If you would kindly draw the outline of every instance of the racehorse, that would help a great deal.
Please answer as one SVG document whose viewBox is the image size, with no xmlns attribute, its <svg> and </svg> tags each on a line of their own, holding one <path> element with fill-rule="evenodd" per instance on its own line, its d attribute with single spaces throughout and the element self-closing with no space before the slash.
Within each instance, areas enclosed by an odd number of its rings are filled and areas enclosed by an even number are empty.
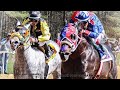
<svg viewBox="0 0 120 90">
<path fill-rule="evenodd" d="M 53 79 L 60 79 L 61 77 L 61 59 L 59 53 L 60 48 L 59 47 L 54 41 L 50 40 L 46 42 L 48 45 L 52 43 L 55 47 L 57 51 L 56 55 L 50 60 L 49 59 L 49 63 L 47 60 L 48 68 L 49 66 L 48 71 L 45 76 L 46 69 L 45 68 L 46 64 L 45 55 L 43 52 L 36 48 L 31 47 L 30 38 L 30 32 L 28 28 L 30 26 L 29 24 L 24 26 L 23 27 L 20 23 L 16 25 L 20 27 L 20 31 L 19 29 L 18 32 L 13 33 L 13 35 L 11 37 L 11 46 L 14 51 L 15 49 L 15 57 L 16 55 L 14 66 L 14 75 L 15 79 L 22 79 L 20 78 L 25 79 L 25 78 L 28 79 L 48 79 L 48 76 L 51 74 L 53 74 Z M 29 34 L 27 36 L 23 36 L 27 33 Z"/>
<path fill-rule="evenodd" d="M 17 32 L 15 33 L 13 33 L 11 37 L 11 47 L 14 51 L 15 49 L 15 55 L 14 70 L 14 78 L 17 79 L 44 79 L 45 63 L 45 59 L 44 55 L 41 51 L 33 49 L 30 45 L 29 36 L 28 38 L 26 42 L 27 42 L 26 45 L 20 44 L 23 42 L 20 39 L 22 38 L 20 34 Z M 24 29 L 27 30 L 27 28 Z M 40 54 L 40 58 L 39 56 Z"/>
<path fill-rule="evenodd" d="M 108 50 L 110 55 L 112 58 L 112 60 L 103 62 L 102 67 L 101 69 L 100 65 L 101 67 L 101 62 L 99 54 L 97 50 L 94 46 L 90 44 L 90 39 L 86 36 L 80 31 L 81 34 L 78 34 L 78 30 L 74 26 L 69 24 L 67 28 L 66 27 L 62 30 L 60 35 L 61 39 L 60 44 L 60 52 L 61 58 L 63 62 L 62 63 L 62 79 L 67 79 L 65 78 L 74 79 L 116 79 L 117 77 L 117 72 L 116 61 L 114 55 L 109 47 L 105 44 L 104 45 L 107 51 Z"/>
</svg>

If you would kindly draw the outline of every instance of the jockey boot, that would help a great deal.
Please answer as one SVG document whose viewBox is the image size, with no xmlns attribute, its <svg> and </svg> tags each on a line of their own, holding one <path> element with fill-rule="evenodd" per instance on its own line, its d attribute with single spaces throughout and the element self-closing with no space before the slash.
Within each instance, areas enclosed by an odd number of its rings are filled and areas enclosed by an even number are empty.
<svg viewBox="0 0 120 90">
<path fill-rule="evenodd" d="M 49 48 L 47 44 L 45 42 L 44 47 L 46 58 L 48 60 L 50 56 L 49 52 Z"/>
<path fill-rule="evenodd" d="M 102 44 L 99 44 L 99 46 L 104 53 L 105 51 L 105 49 Z"/>
<path fill-rule="evenodd" d="M 98 51 L 99 46 L 89 37 L 87 37 L 88 42 L 92 45 L 93 45 L 96 50 Z"/>
<path fill-rule="evenodd" d="M 106 48 L 101 44 L 99 45 L 101 49 L 103 52 L 102 51 L 103 54 L 101 58 L 101 61 L 107 61 L 112 60 L 112 58 L 110 54 L 107 52 L 110 52 L 106 49 L 108 48 Z"/>
<path fill-rule="evenodd" d="M 100 47 L 98 49 L 100 56 L 102 62 L 109 61 L 109 60 L 112 60 L 112 58 L 107 53 L 104 52 L 105 51 L 105 49 L 102 50 L 102 48 Z M 103 48 L 104 48 L 104 47 Z M 104 50 L 104 51 L 103 50 Z"/>
<path fill-rule="evenodd" d="M 107 56 L 106 55 L 104 52 L 103 47 L 102 47 L 99 45 L 96 46 L 98 51 L 101 58 L 102 59 L 103 59 Z"/>
</svg>

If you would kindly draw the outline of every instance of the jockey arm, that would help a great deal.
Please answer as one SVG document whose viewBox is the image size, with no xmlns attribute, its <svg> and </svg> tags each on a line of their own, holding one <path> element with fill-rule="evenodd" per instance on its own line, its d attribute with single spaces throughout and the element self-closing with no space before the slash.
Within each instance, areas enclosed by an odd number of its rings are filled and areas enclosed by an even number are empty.
<svg viewBox="0 0 120 90">
<path fill-rule="evenodd" d="M 102 24 L 96 15 L 95 14 L 92 18 L 91 16 L 90 25 L 91 30 L 86 30 L 83 32 L 92 38 L 96 39 L 99 35 L 104 29 Z"/>
<path fill-rule="evenodd" d="M 97 27 L 95 26 L 93 29 L 93 31 L 85 30 L 84 31 L 85 34 L 92 38 L 96 39 L 99 35 Z"/>
<path fill-rule="evenodd" d="M 43 42 L 49 40 L 51 35 L 49 31 L 49 29 L 48 25 L 45 20 L 43 20 L 40 22 L 41 26 L 40 24 L 41 28 L 42 35 L 40 36 L 38 36 L 38 40 L 39 42 Z M 22 25 L 24 25 L 28 23 L 29 23 L 30 19 L 28 17 L 24 19 L 22 23 Z"/>
<path fill-rule="evenodd" d="M 48 41 L 49 40 L 51 35 L 49 31 L 50 31 L 48 25 L 44 19 L 42 22 L 41 20 L 41 29 L 42 35 L 40 36 L 38 36 L 38 41 L 41 42 Z"/>
</svg>

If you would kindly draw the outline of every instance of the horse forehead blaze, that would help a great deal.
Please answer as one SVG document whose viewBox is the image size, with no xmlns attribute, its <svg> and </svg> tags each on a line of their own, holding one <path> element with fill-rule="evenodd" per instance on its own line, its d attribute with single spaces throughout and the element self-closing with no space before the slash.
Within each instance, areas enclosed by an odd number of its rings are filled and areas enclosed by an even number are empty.
<svg viewBox="0 0 120 90">
<path fill-rule="evenodd" d="M 76 32 L 76 30 L 74 26 L 69 26 L 66 31 L 66 37 L 70 37 L 72 35 L 70 34 L 75 34 Z"/>
</svg>

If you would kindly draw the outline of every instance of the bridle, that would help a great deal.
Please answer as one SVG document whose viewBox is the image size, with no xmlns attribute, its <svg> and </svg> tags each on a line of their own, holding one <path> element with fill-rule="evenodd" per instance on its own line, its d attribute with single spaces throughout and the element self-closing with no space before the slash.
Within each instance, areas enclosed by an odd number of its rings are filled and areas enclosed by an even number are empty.
<svg viewBox="0 0 120 90">
<path fill-rule="evenodd" d="M 20 40 L 19 45 L 16 47 L 18 48 L 22 46 L 29 46 L 25 49 L 24 50 L 24 51 L 28 49 L 31 45 L 32 44 L 28 44 L 30 36 L 30 32 L 29 35 L 25 37 L 18 32 L 16 32 L 12 34 L 11 37 L 11 38 L 16 37 Z M 23 26 L 23 28 L 24 28 L 24 27 Z"/>
<path fill-rule="evenodd" d="M 65 37 L 62 39 L 61 38 L 61 42 L 60 40 L 61 44 L 65 44 L 64 43 L 69 45 L 71 49 L 73 46 L 74 48 L 73 40 L 72 42 L 69 38 Z M 83 40 L 82 35 L 82 33 L 80 33 L 81 35 L 79 37 L 79 35 L 75 33 L 76 36 L 78 40 L 75 42 L 78 42 L 76 46 L 74 46 L 76 47 L 71 50 L 71 54 L 76 50 L 78 46 L 81 42 Z M 63 41 L 66 40 L 68 41 Z"/>
<path fill-rule="evenodd" d="M 74 44 L 73 43 L 69 38 L 65 37 L 60 41 L 62 46 L 62 44 L 68 44 L 66 45 L 71 46 L 69 47 L 74 49 L 70 49 L 72 50 L 68 53 L 64 52 L 59 52 L 65 56 L 66 55 L 70 56 L 77 48 L 82 41 L 83 39 L 84 41 L 83 36 L 82 34 L 84 33 L 80 33 L 81 35 L 80 36 L 77 34 L 75 34 L 77 38 L 76 43 L 77 41 L 77 45 L 73 48 Z M 68 60 L 62 60 L 62 62 L 66 62 Z M 85 52 L 83 51 L 80 55 Z M 66 40 L 68 41 L 63 41 Z"/>
</svg>

